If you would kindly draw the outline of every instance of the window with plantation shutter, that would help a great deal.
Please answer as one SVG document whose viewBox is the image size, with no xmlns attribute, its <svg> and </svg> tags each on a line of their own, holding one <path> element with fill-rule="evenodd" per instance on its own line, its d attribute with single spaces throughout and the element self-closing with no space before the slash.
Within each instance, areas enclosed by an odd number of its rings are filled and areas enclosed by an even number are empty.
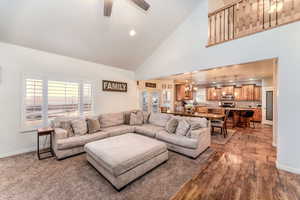
<svg viewBox="0 0 300 200">
<path fill-rule="evenodd" d="M 47 126 L 54 119 L 58 117 L 75 117 L 93 115 L 93 86 L 91 82 L 75 81 L 61 81 L 53 80 L 46 78 L 40 79 L 24 77 L 25 81 L 23 107 L 23 119 L 22 126 L 25 128 L 33 128 L 43 126 Z"/>
<path fill-rule="evenodd" d="M 42 112 L 43 104 L 43 81 L 38 79 L 32 79 L 26 78 L 25 81 L 25 87 L 24 108 L 24 115 L 25 125 L 30 126 L 35 126 L 41 124 L 43 119 L 43 110 Z"/>
<path fill-rule="evenodd" d="M 48 81 L 48 120 L 52 120 L 58 117 L 74 117 L 79 116 L 80 97 L 79 90 L 80 84 L 78 83 L 69 82 L 55 81 Z"/>
<path fill-rule="evenodd" d="M 93 111 L 92 106 L 93 97 L 92 90 L 92 84 L 90 83 L 84 83 L 83 86 L 83 115 L 86 116 L 87 116 L 92 114 L 92 109 Z"/>
</svg>

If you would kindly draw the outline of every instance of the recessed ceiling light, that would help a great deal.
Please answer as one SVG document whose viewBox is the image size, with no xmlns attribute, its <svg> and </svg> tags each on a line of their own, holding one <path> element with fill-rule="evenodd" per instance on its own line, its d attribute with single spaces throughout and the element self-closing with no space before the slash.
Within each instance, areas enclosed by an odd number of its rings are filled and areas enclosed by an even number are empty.
<svg viewBox="0 0 300 200">
<path fill-rule="evenodd" d="M 211 83 L 216 84 L 218 82 L 213 82 Z"/>
<path fill-rule="evenodd" d="M 130 29 L 129 35 L 132 37 L 136 35 L 136 32 L 133 28 L 131 31 Z"/>
</svg>

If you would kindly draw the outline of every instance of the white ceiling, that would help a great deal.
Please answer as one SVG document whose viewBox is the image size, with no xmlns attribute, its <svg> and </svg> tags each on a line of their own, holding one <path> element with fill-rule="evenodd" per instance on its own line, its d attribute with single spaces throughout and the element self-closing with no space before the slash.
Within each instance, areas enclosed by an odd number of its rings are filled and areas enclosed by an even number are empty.
<svg viewBox="0 0 300 200">
<path fill-rule="evenodd" d="M 0 0 L 0 41 L 11 43 L 54 53 L 99 63 L 131 70 L 135 70 L 158 46 L 186 18 L 200 0 L 146 0 L 152 5 L 148 12 L 143 11 L 128 0 L 115 0 L 111 19 L 103 17 L 103 0 Z M 131 37 L 127 34 L 131 29 L 135 29 L 137 33 L 136 37 Z"/>
<path fill-rule="evenodd" d="M 188 80 L 188 81 L 192 81 L 200 85 L 211 85 L 226 84 L 231 83 L 233 84 L 239 82 L 245 82 L 261 80 L 265 78 L 269 78 L 273 76 L 273 66 L 274 60 L 270 59 L 271 60 L 266 60 L 242 64 L 228 66 L 215 68 L 210 70 L 190 72 L 167 77 L 160 78 L 160 80 L 174 80 L 179 83 L 183 83 Z"/>
</svg>

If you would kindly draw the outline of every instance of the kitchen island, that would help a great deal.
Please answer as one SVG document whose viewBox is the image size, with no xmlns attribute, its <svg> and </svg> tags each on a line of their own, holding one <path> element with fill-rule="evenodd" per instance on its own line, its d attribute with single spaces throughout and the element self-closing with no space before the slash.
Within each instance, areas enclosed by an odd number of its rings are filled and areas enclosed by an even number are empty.
<svg viewBox="0 0 300 200">
<path fill-rule="evenodd" d="M 184 112 L 171 112 L 169 111 L 164 113 L 169 114 L 177 116 L 195 117 L 199 117 L 206 118 L 210 120 L 223 119 L 225 116 L 225 114 L 221 114 L 207 113 L 200 113 L 196 112 L 192 113 Z"/>
<path fill-rule="evenodd" d="M 254 111 L 254 115 L 251 120 L 252 121 L 257 122 L 261 122 L 262 118 L 262 113 L 261 108 L 257 107 L 257 108 L 252 107 L 246 108 L 248 107 L 219 107 L 199 106 L 194 106 L 194 112 L 168 112 L 166 113 L 180 116 L 197 117 L 203 117 L 212 120 L 224 119 L 226 111 L 230 111 L 229 118 L 230 119 L 226 122 L 231 125 L 232 128 L 239 126 L 240 122 L 243 122 L 244 119 L 240 116 L 243 111 Z"/>
</svg>

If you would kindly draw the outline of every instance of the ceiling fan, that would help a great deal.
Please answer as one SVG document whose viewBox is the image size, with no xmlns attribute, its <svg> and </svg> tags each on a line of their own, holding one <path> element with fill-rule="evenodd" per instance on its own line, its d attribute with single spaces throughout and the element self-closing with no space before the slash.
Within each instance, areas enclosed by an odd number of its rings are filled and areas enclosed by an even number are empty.
<svg viewBox="0 0 300 200">
<path fill-rule="evenodd" d="M 104 0 L 104 16 L 109 17 L 111 16 L 113 3 L 114 0 Z M 150 6 L 146 1 L 142 0 L 130 0 L 134 3 L 141 8 L 146 11 L 150 8 Z"/>
</svg>

